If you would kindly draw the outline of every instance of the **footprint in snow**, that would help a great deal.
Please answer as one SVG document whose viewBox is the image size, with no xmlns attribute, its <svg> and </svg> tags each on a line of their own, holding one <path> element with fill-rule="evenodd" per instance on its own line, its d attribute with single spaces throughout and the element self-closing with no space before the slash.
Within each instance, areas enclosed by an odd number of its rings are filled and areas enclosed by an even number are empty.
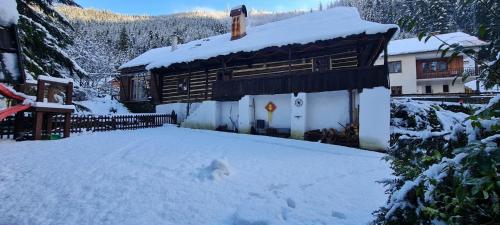
<svg viewBox="0 0 500 225">
<path fill-rule="evenodd" d="M 340 212 L 334 211 L 332 211 L 332 217 L 338 218 L 341 219 L 346 219 L 346 215 Z"/>
<path fill-rule="evenodd" d="M 296 204 L 294 200 L 290 198 L 289 198 L 285 201 L 287 202 L 287 206 L 290 208 L 294 209 L 296 208 Z"/>
<path fill-rule="evenodd" d="M 211 164 L 208 166 L 199 169 L 198 175 L 197 178 L 203 181 L 206 180 L 212 180 L 212 181 L 221 179 L 230 175 L 231 174 L 227 161 L 223 160 L 213 160 Z"/>
</svg>

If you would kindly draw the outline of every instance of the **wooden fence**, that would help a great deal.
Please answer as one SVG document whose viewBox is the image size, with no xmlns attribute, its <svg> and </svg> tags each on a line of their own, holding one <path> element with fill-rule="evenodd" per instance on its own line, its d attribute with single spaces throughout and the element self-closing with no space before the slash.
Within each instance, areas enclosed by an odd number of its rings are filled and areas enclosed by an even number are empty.
<svg viewBox="0 0 500 225">
<path fill-rule="evenodd" d="M 107 116 L 85 115 L 77 115 L 75 114 L 71 116 L 71 133 L 94 132 L 99 132 L 119 130 L 131 130 L 149 128 L 160 127 L 166 124 L 177 124 L 177 116 L 168 114 L 154 114 L 132 115 L 113 115 Z M 14 136 L 14 117 L 9 117 L 0 122 L 0 139 L 12 139 Z M 62 135 L 64 124 L 64 116 L 54 116 L 52 122 L 52 134 L 57 134 Z M 26 132 L 26 136 L 31 136 L 33 127 L 33 115 L 28 113 L 22 124 L 23 128 Z M 48 133 L 46 127 L 44 127 L 42 133 L 46 138 Z"/>
</svg>

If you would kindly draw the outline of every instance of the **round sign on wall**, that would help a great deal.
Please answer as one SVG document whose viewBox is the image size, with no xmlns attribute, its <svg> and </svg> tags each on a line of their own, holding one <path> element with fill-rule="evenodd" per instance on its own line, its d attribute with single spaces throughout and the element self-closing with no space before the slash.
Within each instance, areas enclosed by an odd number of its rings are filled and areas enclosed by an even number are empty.
<svg viewBox="0 0 500 225">
<path fill-rule="evenodd" d="M 296 98 L 294 103 L 296 107 L 302 107 L 304 102 L 303 103 L 303 99 L 299 98 Z"/>
</svg>

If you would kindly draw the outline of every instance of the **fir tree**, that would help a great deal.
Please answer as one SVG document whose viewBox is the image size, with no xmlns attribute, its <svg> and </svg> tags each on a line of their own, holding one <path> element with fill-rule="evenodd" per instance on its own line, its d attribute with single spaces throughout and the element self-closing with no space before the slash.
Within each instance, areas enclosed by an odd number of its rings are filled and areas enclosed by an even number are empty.
<svg viewBox="0 0 500 225">
<path fill-rule="evenodd" d="M 70 23 L 58 12 L 51 5 L 52 1 L 40 0 L 17 0 L 18 10 L 21 15 L 19 22 L 20 36 L 22 51 L 27 72 L 27 76 L 35 78 L 39 75 L 48 75 L 58 77 L 82 77 L 86 76 L 86 72 L 67 54 L 65 49 L 68 45 L 72 44 L 72 40 L 66 31 L 72 29 Z M 77 4 L 70 0 L 64 0 L 65 3 Z"/>
<path fill-rule="evenodd" d="M 129 46 L 129 42 L 130 42 L 128 33 L 125 27 L 123 27 L 120 33 L 117 49 L 120 51 L 124 52 L 128 50 Z M 152 30 L 150 33 L 150 38 L 152 41 L 153 36 L 152 35 Z"/>
<path fill-rule="evenodd" d="M 428 30 L 429 30 L 436 33 L 447 33 L 449 29 L 448 30 L 448 26 L 450 22 L 449 13 L 448 15 L 449 5 L 449 0 L 435 0 L 429 2 L 429 15 L 425 19 L 429 20 L 429 25 Z"/>
</svg>

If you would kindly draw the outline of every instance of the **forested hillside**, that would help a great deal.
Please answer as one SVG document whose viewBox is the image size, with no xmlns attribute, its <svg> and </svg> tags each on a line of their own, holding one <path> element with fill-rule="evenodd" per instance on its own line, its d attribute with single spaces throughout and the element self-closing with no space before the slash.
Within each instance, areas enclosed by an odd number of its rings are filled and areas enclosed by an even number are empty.
<svg viewBox="0 0 500 225">
<path fill-rule="evenodd" d="M 72 33 L 74 44 L 69 48 L 69 52 L 86 71 L 99 74 L 115 72 L 116 67 L 150 49 L 170 45 L 170 36 L 175 35 L 180 36 L 180 42 L 184 43 L 194 40 L 230 32 L 229 12 L 191 12 L 162 16 L 134 16 L 117 14 L 107 11 L 67 6 L 59 6 L 58 10 L 69 19 L 74 29 Z M 250 26 L 255 26 L 300 14 L 301 12 L 279 13 L 271 13 L 252 11 L 250 19 Z"/>
<path fill-rule="evenodd" d="M 411 33 L 402 33 L 397 37 L 414 37 L 417 32 L 422 31 L 429 31 L 439 33 L 446 33 L 458 31 L 462 31 L 474 35 L 478 35 L 480 24 L 486 25 L 487 24 L 498 23 L 498 15 L 491 15 L 492 9 L 498 9 L 498 4 L 494 1 L 468 1 L 470 4 L 463 4 L 464 0 L 339 0 L 327 5 L 326 8 L 338 6 L 350 6 L 357 7 L 363 17 L 367 20 L 384 23 L 397 23 L 400 18 L 407 17 L 412 18 L 416 20 L 416 29 Z"/>
<path fill-rule="evenodd" d="M 69 49 L 70 55 L 89 73 L 108 73 L 115 72 L 115 67 L 133 58 L 150 49 L 170 45 L 169 37 L 174 34 L 179 35 L 181 43 L 229 32 L 230 26 L 228 12 L 216 11 L 191 12 L 162 16 L 137 16 L 116 14 L 108 11 L 91 9 L 83 9 L 75 6 L 61 5 L 57 9 L 68 18 L 75 29 L 71 35 L 75 38 L 74 43 Z M 483 4 L 479 3 L 470 4 L 465 7 L 460 4 L 460 0 L 338 0 L 326 5 L 318 5 L 317 10 L 324 10 L 328 8 L 339 6 L 350 6 L 357 7 L 362 17 L 367 20 L 384 23 L 397 23 L 399 19 L 405 16 L 415 18 L 417 22 L 416 29 L 410 33 L 403 30 L 396 38 L 415 37 L 417 32 L 424 30 L 442 33 L 461 31 L 475 35 L 479 32 L 479 24 L 495 23 L 495 19 L 485 12 L 487 8 L 498 7 L 492 3 Z M 251 27 L 309 12 L 270 13 L 251 11 L 249 21 Z"/>
</svg>

